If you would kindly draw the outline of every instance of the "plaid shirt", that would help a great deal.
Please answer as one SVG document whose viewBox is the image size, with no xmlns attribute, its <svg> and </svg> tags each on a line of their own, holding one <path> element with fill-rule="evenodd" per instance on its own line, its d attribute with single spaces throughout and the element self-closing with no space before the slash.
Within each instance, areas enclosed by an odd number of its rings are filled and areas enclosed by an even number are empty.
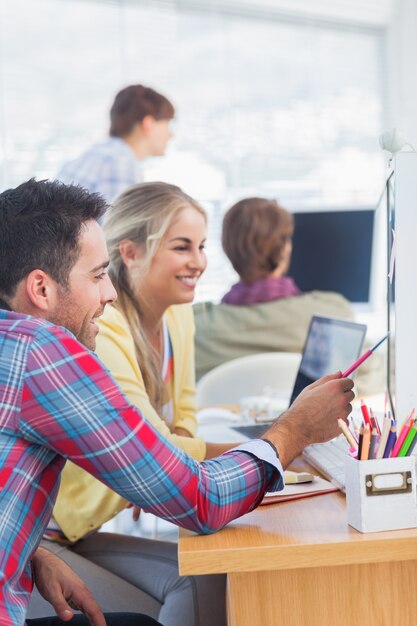
<svg viewBox="0 0 417 626">
<path fill-rule="evenodd" d="M 104 142 L 93 146 L 74 160 L 64 164 L 58 173 L 56 178 L 68 184 L 74 183 L 82 186 L 92 192 L 100 192 L 109 203 L 128 186 L 142 182 L 143 178 L 139 161 L 128 144 L 118 137 L 110 137 Z"/>
<path fill-rule="evenodd" d="M 127 400 L 101 362 L 66 330 L 39 319 L 0 310 L 0 624 L 23 624 L 32 584 L 30 559 L 50 518 L 59 483 L 59 474 L 68 457 L 128 500 L 155 514 L 192 530 L 205 533 L 214 531 L 257 506 L 266 489 L 273 490 L 282 488 L 282 468 L 272 447 L 261 440 L 250 442 L 216 459 L 199 463 L 171 444 L 151 426 Z"/>
</svg>

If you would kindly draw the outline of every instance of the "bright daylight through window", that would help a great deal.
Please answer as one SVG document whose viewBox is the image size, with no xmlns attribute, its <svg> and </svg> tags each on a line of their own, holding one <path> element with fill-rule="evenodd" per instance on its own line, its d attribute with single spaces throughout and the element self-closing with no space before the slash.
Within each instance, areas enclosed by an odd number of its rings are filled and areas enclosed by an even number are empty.
<svg viewBox="0 0 417 626">
<path fill-rule="evenodd" d="M 146 178 L 175 182 L 205 204 L 211 217 L 208 246 L 209 268 L 198 293 L 200 299 L 218 299 L 234 279 L 232 271 L 225 277 L 225 263 L 217 240 L 223 210 L 238 198 L 255 194 L 278 198 L 290 210 L 333 208 L 362 208 L 375 206 L 384 170 L 383 156 L 375 144 L 382 127 L 382 30 L 371 27 L 355 29 L 344 24 L 279 19 L 279 15 L 256 15 L 256 2 L 251 17 L 239 14 L 239 2 L 232 12 L 221 11 L 221 2 L 209 11 L 186 9 L 178 2 L 113 2 L 54 0 L 16 0 L 12 3 L 0 0 L 1 44 L 0 67 L 0 142 L 2 187 L 14 185 L 31 176 L 43 177 L 54 176 L 60 165 L 105 135 L 108 126 L 107 113 L 115 92 L 126 84 L 143 82 L 168 95 L 178 110 L 174 139 L 165 158 L 147 163 Z M 26 115 L 28 98 L 31 104 L 31 118 Z"/>
</svg>

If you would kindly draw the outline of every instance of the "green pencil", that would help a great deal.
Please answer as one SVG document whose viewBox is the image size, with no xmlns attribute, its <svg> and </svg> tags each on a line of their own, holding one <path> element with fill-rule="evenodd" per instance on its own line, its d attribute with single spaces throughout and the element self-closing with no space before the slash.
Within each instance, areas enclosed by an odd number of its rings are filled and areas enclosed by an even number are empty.
<svg viewBox="0 0 417 626">
<path fill-rule="evenodd" d="M 417 434 L 417 430 L 416 421 L 415 419 L 413 426 L 410 430 L 397 456 L 402 457 L 407 456 L 408 451 L 416 436 Z"/>
</svg>

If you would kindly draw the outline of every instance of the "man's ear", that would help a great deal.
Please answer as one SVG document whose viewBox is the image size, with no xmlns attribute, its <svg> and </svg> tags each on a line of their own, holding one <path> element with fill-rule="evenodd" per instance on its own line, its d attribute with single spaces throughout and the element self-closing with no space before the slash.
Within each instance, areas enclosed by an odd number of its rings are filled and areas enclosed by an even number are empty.
<svg viewBox="0 0 417 626">
<path fill-rule="evenodd" d="M 119 250 L 122 260 L 124 264 L 128 269 L 132 268 L 135 264 L 136 260 L 143 258 L 144 254 L 142 247 L 138 244 L 128 239 L 122 239 L 119 244 Z"/>
<path fill-rule="evenodd" d="M 155 122 L 155 118 L 151 115 L 146 115 L 142 120 L 140 123 L 140 127 L 143 135 L 148 136 L 151 131 Z"/>
<path fill-rule="evenodd" d="M 58 286 L 55 280 L 52 279 L 49 274 L 39 269 L 35 269 L 26 276 L 26 296 L 33 307 L 45 313 L 55 308 L 57 297 Z"/>
</svg>

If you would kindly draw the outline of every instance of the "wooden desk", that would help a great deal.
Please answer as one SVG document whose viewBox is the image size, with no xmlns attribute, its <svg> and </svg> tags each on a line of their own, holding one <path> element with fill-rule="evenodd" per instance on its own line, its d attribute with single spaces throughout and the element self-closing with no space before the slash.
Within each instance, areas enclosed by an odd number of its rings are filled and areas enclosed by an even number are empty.
<svg viewBox="0 0 417 626">
<path fill-rule="evenodd" d="M 221 531 L 211 536 L 199 536 L 187 531 L 180 531 L 179 548 L 179 568 L 181 574 L 228 573 L 228 626 L 381 626 L 414 626 L 417 622 L 417 529 L 377 533 L 362 534 L 349 527 L 346 522 L 345 499 L 339 492 L 294 501 L 260 507 L 255 511 L 231 523 Z M 295 469 L 306 469 L 302 462 Z"/>
</svg>

